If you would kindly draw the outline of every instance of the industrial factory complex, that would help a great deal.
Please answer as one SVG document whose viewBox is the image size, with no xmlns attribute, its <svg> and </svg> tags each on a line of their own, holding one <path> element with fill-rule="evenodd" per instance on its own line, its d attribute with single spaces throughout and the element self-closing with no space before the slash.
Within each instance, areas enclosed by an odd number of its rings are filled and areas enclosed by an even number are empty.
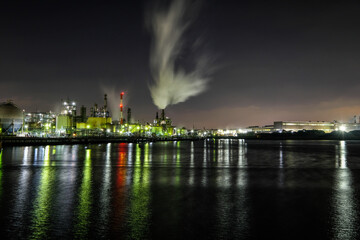
<svg viewBox="0 0 360 240">
<path fill-rule="evenodd" d="M 155 117 L 152 122 L 141 123 L 132 119 L 130 108 L 124 108 L 122 102 L 124 94 L 123 91 L 120 95 L 120 119 L 113 119 L 108 109 L 108 102 L 106 93 L 104 96 L 104 103 L 102 107 L 96 104 L 90 108 L 88 113 L 85 106 L 78 107 L 77 102 L 69 100 L 62 100 L 62 107 L 60 112 L 27 112 L 19 108 L 11 101 L 0 104 L 0 131 L 1 135 L 8 135 L 22 137 L 85 137 L 89 136 L 104 137 L 129 136 L 138 137 L 160 137 L 183 136 L 198 136 L 202 137 L 215 136 L 236 136 L 247 133 L 260 134 L 279 132 L 295 132 L 315 130 L 330 133 L 336 131 L 340 131 L 347 132 L 356 130 L 360 130 L 360 117 L 356 116 L 347 123 L 343 123 L 336 121 L 329 122 L 321 121 L 275 121 L 273 125 L 259 126 L 252 126 L 241 129 L 189 129 L 174 127 L 171 119 L 165 115 L 165 109 L 155 113 Z M 123 110 L 126 110 L 126 117 L 124 117 Z"/>
<path fill-rule="evenodd" d="M 146 136 L 144 137 L 160 136 L 186 135 L 188 131 L 184 128 L 177 128 L 172 125 L 171 119 L 165 116 L 165 109 L 161 110 L 160 117 L 158 111 L 155 118 L 152 122 L 142 123 L 132 120 L 130 107 L 126 109 L 127 117 L 123 118 L 123 105 L 122 100 L 124 93 L 120 94 L 121 99 L 119 111 L 120 111 L 120 119 L 112 119 L 111 114 L 108 110 L 107 95 L 104 95 L 104 105 L 99 107 L 96 103 L 90 110 L 89 115 L 85 106 L 78 107 L 76 102 L 68 99 L 62 101 L 62 107 L 60 112 L 56 113 L 51 111 L 47 112 L 28 112 L 22 110 L 10 101 L 0 104 L 0 131 L 2 135 L 13 135 L 27 137 L 59 137 L 104 136 Z"/>
</svg>

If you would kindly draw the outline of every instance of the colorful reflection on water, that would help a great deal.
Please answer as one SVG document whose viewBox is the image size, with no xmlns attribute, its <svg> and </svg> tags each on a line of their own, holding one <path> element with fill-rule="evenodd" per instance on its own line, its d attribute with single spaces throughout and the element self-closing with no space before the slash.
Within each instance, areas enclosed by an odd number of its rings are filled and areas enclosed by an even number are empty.
<svg viewBox="0 0 360 240">
<path fill-rule="evenodd" d="M 40 181 L 39 183 L 35 201 L 34 202 L 34 206 L 31 228 L 32 233 L 30 239 L 41 239 L 46 238 L 49 230 L 51 211 L 53 203 L 52 199 L 55 188 L 54 183 L 55 178 L 54 169 L 50 167 L 50 146 L 46 146 L 43 154 L 40 159 L 37 158 L 38 161 L 43 161 L 42 166 Z"/>
<path fill-rule="evenodd" d="M 203 141 L 188 141 L 145 143 L 114 143 L 90 145 L 77 145 L 9 147 L 0 153 L 0 211 L 1 237 L 41 239 L 48 238 L 99 238 L 156 239 L 160 238 L 179 239 L 206 237 L 212 239 L 259 238 L 274 236 L 293 238 L 306 237 L 306 232 L 314 232 L 314 238 L 351 239 L 359 238 L 360 141 L 248 141 L 233 139 L 210 139 Z"/>
<path fill-rule="evenodd" d="M 149 157 L 144 158 L 144 153 L 138 144 L 136 144 L 135 149 L 136 149 L 135 162 L 136 167 L 133 168 L 132 185 L 130 196 L 131 201 L 130 205 L 129 214 L 129 223 L 131 231 L 129 238 L 134 239 L 144 239 L 149 233 L 149 222 L 150 218 L 149 207 L 149 202 L 151 197 L 150 186 L 150 171 L 148 167 L 145 166 L 149 164 Z M 142 147 L 148 150 L 148 143 Z"/>
<path fill-rule="evenodd" d="M 1 205 L 2 194 L 3 190 L 2 192 L 2 176 L 3 172 L 2 165 L 2 158 L 3 152 L 0 147 L 0 203 Z"/>
<path fill-rule="evenodd" d="M 92 166 L 91 153 L 91 149 L 85 149 L 85 161 L 83 167 L 82 179 L 80 188 L 78 196 L 78 206 L 76 210 L 76 217 L 74 229 L 75 233 L 75 238 L 83 239 L 88 235 L 90 222 L 90 217 L 92 202 L 92 190 L 91 186 L 92 182 Z"/>
</svg>

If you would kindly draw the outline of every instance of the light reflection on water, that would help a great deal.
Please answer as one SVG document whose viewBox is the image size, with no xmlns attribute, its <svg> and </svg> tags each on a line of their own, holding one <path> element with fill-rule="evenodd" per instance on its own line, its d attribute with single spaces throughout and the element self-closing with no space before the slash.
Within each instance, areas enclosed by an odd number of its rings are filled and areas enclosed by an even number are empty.
<svg viewBox="0 0 360 240">
<path fill-rule="evenodd" d="M 314 238 L 355 239 L 359 237 L 359 197 L 360 141 L 247 141 L 235 139 L 209 139 L 204 141 L 187 141 L 147 143 L 129 143 L 85 145 L 33 146 L 5 148 L 0 154 L 0 220 L 2 236 L 24 238 L 117 238 L 122 237 L 131 239 L 164 238 L 180 239 L 195 238 L 204 234 L 212 239 L 259 238 L 271 236 L 302 237 L 304 233 L 300 229 L 316 232 Z M 255 229 L 265 230 L 260 232 Z"/>
<path fill-rule="evenodd" d="M 3 150 L 2 152 L 0 148 L 0 205 L 1 203 L 1 202 L 3 190 L 2 187 L 3 189 L 2 182 L 3 182 L 2 177 L 3 173 L 2 160 Z"/>
<path fill-rule="evenodd" d="M 50 146 L 46 146 L 45 149 L 40 147 L 41 153 L 45 153 L 36 160 L 40 161 L 39 158 L 43 159 L 40 181 L 38 186 L 37 195 L 34 204 L 34 208 L 31 227 L 30 228 L 32 232 L 30 239 L 41 239 L 46 238 L 49 227 L 51 213 L 51 209 L 53 204 L 52 200 L 54 188 L 53 184 L 55 175 L 53 170 L 50 166 Z"/>
<path fill-rule="evenodd" d="M 102 210 L 99 217 L 102 224 L 99 228 L 100 235 L 106 236 L 106 232 L 108 231 L 109 220 L 110 208 L 111 204 L 110 206 L 111 176 L 112 171 L 111 164 L 111 145 L 109 142 L 106 146 L 106 154 L 104 167 L 103 172 L 103 179 L 101 185 L 101 190 L 100 188 L 101 193 L 99 205 Z"/>
<path fill-rule="evenodd" d="M 92 166 L 91 153 L 91 149 L 86 149 L 85 158 L 85 162 L 83 166 L 82 179 L 79 193 L 78 198 L 78 206 L 76 210 L 76 216 L 74 230 L 75 234 L 75 238 L 83 239 L 87 237 L 89 231 L 90 223 L 90 216 L 92 204 L 92 190 L 91 186 L 92 182 Z"/>
<path fill-rule="evenodd" d="M 138 143 L 136 146 L 136 160 L 135 165 L 137 166 L 133 170 L 131 194 L 130 195 L 131 200 L 129 213 L 130 237 L 132 239 L 144 239 L 149 233 L 149 220 L 150 216 L 149 207 L 149 202 L 151 197 L 150 186 L 150 172 L 149 168 L 143 165 L 148 164 L 145 160 L 141 150 Z"/>
<path fill-rule="evenodd" d="M 359 227 L 355 224 L 359 222 L 357 214 L 358 210 L 358 206 L 354 201 L 354 195 L 352 173 L 348 168 L 347 163 L 347 154 L 346 141 L 340 141 L 338 146 L 336 146 L 337 153 L 336 157 L 337 161 L 336 167 L 340 169 L 340 170 L 336 172 L 335 179 L 334 194 L 333 198 L 334 212 L 334 239 L 357 239 L 356 229 Z"/>
</svg>

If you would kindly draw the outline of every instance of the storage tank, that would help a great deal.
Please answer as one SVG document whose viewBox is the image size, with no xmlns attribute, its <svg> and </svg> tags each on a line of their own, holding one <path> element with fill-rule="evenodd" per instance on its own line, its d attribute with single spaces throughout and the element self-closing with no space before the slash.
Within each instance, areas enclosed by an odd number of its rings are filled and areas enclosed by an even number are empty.
<svg viewBox="0 0 360 240">
<path fill-rule="evenodd" d="M 1 132 L 5 132 L 10 133 L 18 131 L 22 126 L 23 122 L 23 113 L 15 104 L 10 101 L 9 102 L 3 103 L 0 104 L 0 124 Z"/>
</svg>

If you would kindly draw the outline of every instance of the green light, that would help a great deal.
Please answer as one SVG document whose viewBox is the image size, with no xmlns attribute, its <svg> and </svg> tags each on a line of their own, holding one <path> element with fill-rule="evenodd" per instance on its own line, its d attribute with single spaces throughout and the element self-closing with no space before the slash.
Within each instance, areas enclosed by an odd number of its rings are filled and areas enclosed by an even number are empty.
<svg viewBox="0 0 360 240">
<path fill-rule="evenodd" d="M 180 183 L 180 156 L 181 158 L 180 153 L 180 141 L 178 141 L 177 144 L 177 148 L 176 163 L 177 169 L 176 167 L 175 174 L 176 174 L 175 177 L 175 183 L 178 184 Z"/>
<path fill-rule="evenodd" d="M 144 160 L 147 165 L 149 161 L 149 143 L 147 143 L 145 144 L 144 155 Z"/>
<path fill-rule="evenodd" d="M 138 165 L 133 168 L 133 184 L 131 196 L 130 214 L 129 223 L 131 231 L 130 234 L 130 239 L 145 239 L 148 234 L 150 225 L 149 200 L 150 202 L 150 186 L 149 182 L 150 176 L 149 168 L 142 165 Z M 136 151 L 136 161 L 140 161 L 141 150 L 137 144 Z"/>
<path fill-rule="evenodd" d="M 77 215 L 75 227 L 75 238 L 82 239 L 86 238 L 89 228 L 91 207 L 92 203 L 91 198 L 91 149 L 86 149 L 85 157 L 85 161 L 83 169 L 83 177 L 79 195 L 79 203 L 77 207 Z"/>
<path fill-rule="evenodd" d="M 140 162 L 141 154 L 141 147 L 140 149 L 139 144 L 136 144 L 136 150 L 135 165 L 136 165 Z"/>
<path fill-rule="evenodd" d="M 2 160 L 3 150 L 2 152 L 0 148 L 1 153 L 0 151 L 0 202 L 1 204 L 2 196 Z"/>
<path fill-rule="evenodd" d="M 52 198 L 54 186 L 55 175 L 51 167 L 49 167 L 50 160 L 49 155 L 50 151 L 49 150 L 49 146 L 46 146 L 45 150 L 44 159 L 44 165 L 42 168 L 40 183 L 39 189 L 38 190 L 37 197 L 34 203 L 34 210 L 32 220 L 31 230 L 32 232 L 31 239 L 44 239 L 47 235 L 49 227 L 50 216 L 50 212 L 52 207 Z"/>
<path fill-rule="evenodd" d="M 45 148 L 44 159 L 44 166 L 50 166 L 50 147 L 48 144 Z"/>
<path fill-rule="evenodd" d="M 177 162 L 177 166 L 179 166 L 180 162 L 180 141 L 178 141 L 177 144 L 177 160 L 176 158 Z"/>
</svg>

